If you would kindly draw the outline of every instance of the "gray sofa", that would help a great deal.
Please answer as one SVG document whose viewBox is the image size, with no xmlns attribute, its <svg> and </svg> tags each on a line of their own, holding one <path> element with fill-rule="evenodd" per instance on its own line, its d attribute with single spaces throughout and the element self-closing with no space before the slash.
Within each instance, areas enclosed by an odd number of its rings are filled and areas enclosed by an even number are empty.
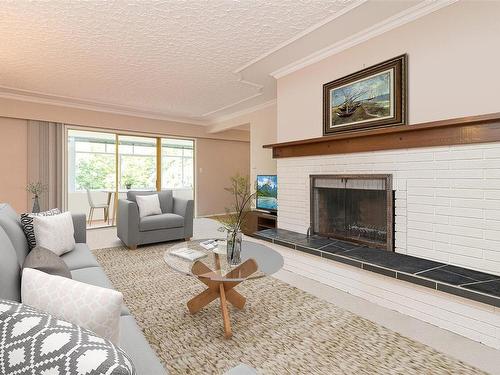
<svg viewBox="0 0 500 375">
<path fill-rule="evenodd" d="M 28 245 L 17 214 L 9 205 L 0 203 L 0 297 L 20 302 L 21 267 L 28 252 Z M 111 283 L 86 244 L 86 219 L 84 214 L 73 215 L 74 233 L 76 244 L 74 250 L 61 256 L 70 270 L 74 280 L 106 288 L 113 288 Z M 167 373 L 146 340 L 126 306 L 123 306 L 121 315 L 120 346 L 130 357 L 134 363 L 138 375 L 161 375 Z"/>
<path fill-rule="evenodd" d="M 164 190 L 162 191 L 131 191 L 127 192 L 127 199 L 120 199 L 118 202 L 118 211 L 117 234 L 121 241 L 129 248 L 134 249 L 139 245 L 183 239 L 189 240 L 193 234 L 194 201 L 190 200 L 178 198 L 174 198 L 171 190 Z M 161 215 L 148 216 L 141 219 L 139 215 L 139 210 L 136 201 L 136 195 L 150 195 L 153 194 L 158 194 L 162 213 Z"/>
</svg>

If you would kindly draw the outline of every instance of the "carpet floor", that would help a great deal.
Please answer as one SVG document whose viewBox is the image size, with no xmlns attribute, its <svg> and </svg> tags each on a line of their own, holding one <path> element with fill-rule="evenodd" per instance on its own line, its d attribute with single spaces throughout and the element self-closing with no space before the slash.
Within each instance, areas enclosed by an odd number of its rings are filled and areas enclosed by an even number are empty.
<svg viewBox="0 0 500 375">
<path fill-rule="evenodd" d="M 188 300 L 205 289 L 203 284 L 197 280 L 172 271 L 163 260 L 163 253 L 171 244 L 162 244 L 132 250 L 122 247 L 94 250 L 94 253 L 116 289 L 122 292 L 127 305 L 170 374 L 221 374 L 240 363 L 244 363 L 255 368 L 262 374 L 478 374 L 482 372 L 416 341 L 410 339 L 271 277 L 248 281 L 235 288 L 248 299 L 244 309 L 240 311 L 230 306 L 230 313 L 233 331 L 233 339 L 224 340 L 219 303 L 214 301 L 197 314 L 190 315 L 185 304 Z"/>
</svg>

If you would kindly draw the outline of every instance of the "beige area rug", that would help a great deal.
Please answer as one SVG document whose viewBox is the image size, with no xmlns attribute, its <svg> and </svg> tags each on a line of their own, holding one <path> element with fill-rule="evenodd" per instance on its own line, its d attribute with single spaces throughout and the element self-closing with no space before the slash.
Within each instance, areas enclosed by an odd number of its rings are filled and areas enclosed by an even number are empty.
<svg viewBox="0 0 500 375">
<path fill-rule="evenodd" d="M 197 279 L 176 273 L 168 268 L 163 259 L 163 254 L 168 245 L 163 244 L 158 246 L 142 247 L 134 251 L 123 247 L 95 250 L 95 254 L 117 290 L 124 294 L 125 302 L 143 330 L 149 342 L 171 374 L 220 374 L 240 363 L 248 364 L 263 374 L 474 374 L 482 372 L 422 344 L 412 340 L 271 277 L 244 282 L 236 288 L 247 298 L 247 304 L 241 312 L 230 306 L 233 335 L 232 340 L 224 340 L 219 304 L 214 301 L 200 312 L 192 316 L 187 311 L 186 302 L 205 288 Z"/>
</svg>

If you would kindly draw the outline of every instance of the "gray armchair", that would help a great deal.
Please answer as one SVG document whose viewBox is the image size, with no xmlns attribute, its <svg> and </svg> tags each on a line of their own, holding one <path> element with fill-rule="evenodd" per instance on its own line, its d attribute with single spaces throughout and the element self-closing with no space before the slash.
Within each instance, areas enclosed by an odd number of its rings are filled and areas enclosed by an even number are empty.
<svg viewBox="0 0 500 375">
<path fill-rule="evenodd" d="M 178 198 L 174 198 L 170 189 L 158 192 L 154 191 L 131 191 L 127 192 L 127 199 L 119 199 L 118 204 L 118 212 L 117 235 L 124 244 L 131 249 L 136 249 L 138 245 L 169 241 L 173 240 L 184 239 L 188 240 L 192 237 L 193 231 L 194 201 L 190 200 Z M 138 206 L 136 200 L 136 195 L 149 195 L 158 193 L 162 214 L 140 218 Z"/>
</svg>

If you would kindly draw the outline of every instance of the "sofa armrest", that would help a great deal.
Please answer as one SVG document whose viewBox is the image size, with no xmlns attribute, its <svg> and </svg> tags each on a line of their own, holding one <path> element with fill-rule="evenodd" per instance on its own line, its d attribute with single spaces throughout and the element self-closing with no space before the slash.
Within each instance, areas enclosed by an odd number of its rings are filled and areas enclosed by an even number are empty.
<svg viewBox="0 0 500 375">
<path fill-rule="evenodd" d="M 118 199 L 118 204 L 117 234 L 120 239 L 126 246 L 134 248 L 139 244 L 139 210 L 137 205 L 135 202 L 123 199 Z"/>
<path fill-rule="evenodd" d="M 86 243 L 86 215 L 83 213 L 74 213 L 72 215 L 74 230 L 74 234 L 75 242 L 78 243 Z"/>
<path fill-rule="evenodd" d="M 173 212 L 176 214 L 184 217 L 185 238 L 191 238 L 193 234 L 194 205 L 194 202 L 195 201 L 181 198 L 177 198 L 173 197 Z"/>
</svg>

